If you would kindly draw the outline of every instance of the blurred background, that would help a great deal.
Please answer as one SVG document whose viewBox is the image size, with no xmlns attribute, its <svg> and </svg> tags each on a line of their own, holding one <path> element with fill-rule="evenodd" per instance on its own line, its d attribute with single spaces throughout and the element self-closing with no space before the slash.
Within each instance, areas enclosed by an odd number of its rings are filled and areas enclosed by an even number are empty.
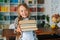
<svg viewBox="0 0 60 40">
<path fill-rule="evenodd" d="M 2 29 L 8 29 L 10 25 L 11 24 L 12 24 L 17 16 L 17 14 L 16 9 L 18 4 L 22 3 L 26 3 L 28 6 L 31 13 L 30 16 L 32 19 L 33 21 L 33 19 L 36 20 L 37 24 L 37 26 L 39 29 L 42 28 L 50 28 L 51 25 L 55 24 L 52 20 L 52 15 L 57 14 L 59 14 L 60 16 L 60 0 L 0 0 L 0 26 L 1 32 L 0 32 L 2 35 Z M 56 24 L 59 26 L 57 27 L 60 27 L 60 23 Z M 2 40 L 1 38 L 0 40 Z M 60 22 L 60 19 L 59 20 Z"/>
</svg>

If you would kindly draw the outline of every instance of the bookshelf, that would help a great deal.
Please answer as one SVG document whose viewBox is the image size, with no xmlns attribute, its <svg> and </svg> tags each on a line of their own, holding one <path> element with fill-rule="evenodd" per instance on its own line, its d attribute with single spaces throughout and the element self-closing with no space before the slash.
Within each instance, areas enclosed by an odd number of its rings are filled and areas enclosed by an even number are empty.
<svg viewBox="0 0 60 40">
<path fill-rule="evenodd" d="M 45 23 L 45 14 L 44 14 L 45 8 L 44 8 L 44 0 L 0 0 L 0 25 L 4 26 L 2 27 L 2 30 L 5 27 L 6 28 L 6 25 L 8 29 L 9 25 L 14 22 L 14 19 L 17 17 L 16 8 L 18 4 L 20 4 L 20 3 L 26 3 L 28 5 L 29 9 L 31 11 L 31 14 L 30 17 L 32 17 L 32 19 L 35 19 L 37 21 L 38 27 L 40 24 Z M 8 26 L 7 26 L 8 25 Z"/>
</svg>

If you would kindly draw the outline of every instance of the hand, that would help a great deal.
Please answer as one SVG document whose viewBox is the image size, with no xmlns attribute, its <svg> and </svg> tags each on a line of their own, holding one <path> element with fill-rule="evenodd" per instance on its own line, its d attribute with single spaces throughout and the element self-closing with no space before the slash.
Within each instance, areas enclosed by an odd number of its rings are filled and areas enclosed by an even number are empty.
<svg viewBox="0 0 60 40">
<path fill-rule="evenodd" d="M 16 31 L 15 29 L 16 33 L 16 34 L 18 38 L 22 36 L 21 32 L 22 33 L 20 26 L 21 25 L 18 25 Z"/>
<path fill-rule="evenodd" d="M 16 30 L 14 30 L 18 33 L 22 31 L 21 30 L 20 25 L 18 25 Z"/>
</svg>

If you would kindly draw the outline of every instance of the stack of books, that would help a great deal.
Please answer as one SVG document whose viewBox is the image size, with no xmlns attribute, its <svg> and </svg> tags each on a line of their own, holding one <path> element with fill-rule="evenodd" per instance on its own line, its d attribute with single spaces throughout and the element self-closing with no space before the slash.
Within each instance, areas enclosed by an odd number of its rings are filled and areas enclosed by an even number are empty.
<svg viewBox="0 0 60 40">
<path fill-rule="evenodd" d="M 19 21 L 19 23 L 21 27 L 22 31 L 31 31 L 34 30 L 32 31 L 39 29 L 37 28 L 37 24 L 36 20 L 21 20 L 23 21 Z"/>
</svg>

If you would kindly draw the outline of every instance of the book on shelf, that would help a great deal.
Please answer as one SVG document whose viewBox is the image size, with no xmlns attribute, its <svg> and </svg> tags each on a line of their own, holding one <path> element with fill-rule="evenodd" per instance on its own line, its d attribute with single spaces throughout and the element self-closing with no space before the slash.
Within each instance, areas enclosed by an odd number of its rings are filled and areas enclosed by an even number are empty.
<svg viewBox="0 0 60 40">
<path fill-rule="evenodd" d="M 18 16 L 10 16 L 10 20 L 16 20 L 14 19 Z"/>
<path fill-rule="evenodd" d="M 9 24 L 0 24 L 0 29 L 9 29 Z"/>
<path fill-rule="evenodd" d="M 10 0 L 4 0 L 5 4 L 6 3 Z"/>
<path fill-rule="evenodd" d="M 25 3 L 25 0 L 22 0 L 22 3 Z"/>
<path fill-rule="evenodd" d="M 35 8 L 30 8 L 31 13 L 32 12 L 36 12 L 37 9 Z"/>
<path fill-rule="evenodd" d="M 18 0 L 10 0 L 10 3 L 18 3 Z"/>
<path fill-rule="evenodd" d="M 3 2 L 3 0 L 0 0 L 0 2 Z"/>
<path fill-rule="evenodd" d="M 10 20 L 10 16 L 5 16 L 5 20 Z"/>
<path fill-rule="evenodd" d="M 2 35 L 3 30 L 1 28 L 0 31 L 0 35 Z"/>
<path fill-rule="evenodd" d="M 5 20 L 5 16 L 4 16 L 0 14 L 0 20 Z"/>
<path fill-rule="evenodd" d="M 10 12 L 16 12 L 17 7 L 13 6 L 10 6 Z"/>
<path fill-rule="evenodd" d="M 34 0 L 34 4 L 36 4 L 36 1 L 38 0 Z"/>
<path fill-rule="evenodd" d="M 38 18 L 35 16 L 31 16 L 29 17 L 33 20 L 36 20 Z"/>
<path fill-rule="evenodd" d="M 9 7 L 7 6 L 5 6 L 5 12 L 9 12 Z"/>
<path fill-rule="evenodd" d="M 1 12 L 4 12 L 5 11 L 5 7 L 3 6 L 1 6 Z"/>
<path fill-rule="evenodd" d="M 2 29 L 3 25 L 2 27 L 0 23 L 0 29 Z"/>
<path fill-rule="evenodd" d="M 7 6 L 1 6 L 1 12 L 9 12 L 9 7 Z"/>
<path fill-rule="evenodd" d="M 28 3 L 31 4 L 32 4 L 32 0 L 29 0 Z"/>
<path fill-rule="evenodd" d="M 44 0 L 37 0 L 37 3 L 40 4 L 44 4 Z"/>
<path fill-rule="evenodd" d="M 6 3 L 10 0 L 0 0 L 1 3 L 4 3 L 2 2 Z"/>
<path fill-rule="evenodd" d="M 1 11 L 1 5 L 0 7 L 0 13 Z"/>
<path fill-rule="evenodd" d="M 44 8 L 41 8 L 37 7 L 37 12 L 44 12 Z"/>
<path fill-rule="evenodd" d="M 19 21 L 19 23 L 21 27 L 22 31 L 26 31 L 37 30 L 38 28 L 37 29 L 37 24 L 36 20 L 29 20 L 25 21 L 27 20 L 21 20 L 23 21 Z"/>
<path fill-rule="evenodd" d="M 28 0 L 28 4 L 36 4 L 36 0 Z"/>
</svg>

